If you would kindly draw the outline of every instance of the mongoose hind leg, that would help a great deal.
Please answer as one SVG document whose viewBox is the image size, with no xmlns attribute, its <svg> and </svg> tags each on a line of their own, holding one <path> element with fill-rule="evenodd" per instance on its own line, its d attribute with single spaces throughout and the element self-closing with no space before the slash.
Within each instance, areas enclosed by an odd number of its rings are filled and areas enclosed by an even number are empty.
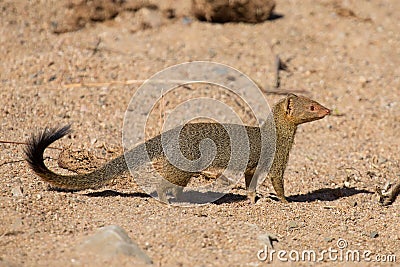
<svg viewBox="0 0 400 267">
<path fill-rule="evenodd" d="M 157 159 L 155 164 L 153 160 L 153 165 L 162 178 L 158 183 L 156 190 L 160 201 L 167 203 L 171 203 L 170 202 L 167 197 L 168 192 L 172 193 L 173 197 L 178 201 L 182 198 L 183 188 L 186 187 L 190 180 L 192 173 L 185 171 L 181 170 L 173 165 L 166 159 Z"/>
<path fill-rule="evenodd" d="M 172 195 L 174 196 L 175 200 L 179 201 L 182 200 L 183 188 L 184 187 L 179 186 L 175 186 L 172 190 Z"/>
<path fill-rule="evenodd" d="M 162 178 L 162 179 L 158 184 L 156 188 L 156 190 L 158 197 L 160 201 L 166 203 L 170 203 L 170 201 L 167 196 L 167 193 L 170 192 L 174 198 L 175 201 L 179 201 L 182 200 L 183 188 L 184 187 L 173 184 L 164 178 Z"/>
</svg>

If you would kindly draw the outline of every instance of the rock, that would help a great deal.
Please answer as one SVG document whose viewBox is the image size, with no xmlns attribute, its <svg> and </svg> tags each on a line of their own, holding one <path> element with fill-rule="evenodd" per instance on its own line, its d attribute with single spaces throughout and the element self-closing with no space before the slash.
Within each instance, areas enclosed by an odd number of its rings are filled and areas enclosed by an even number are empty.
<svg viewBox="0 0 400 267">
<path fill-rule="evenodd" d="M 216 0 L 212 1 L 206 0 L 192 0 L 192 12 L 194 16 L 200 20 L 205 20 L 211 22 L 217 22 L 221 23 L 230 22 L 243 22 L 256 23 L 264 21 L 270 17 L 275 6 L 275 0 Z"/>
<path fill-rule="evenodd" d="M 84 0 L 67 3 L 65 6 L 56 8 L 54 16 L 50 19 L 50 25 L 54 33 L 61 33 L 78 30 L 84 27 L 88 22 L 93 21 L 103 21 L 115 17 L 121 9 L 122 1 L 96 0 L 92 1 Z"/>
<path fill-rule="evenodd" d="M 13 197 L 23 197 L 23 195 L 22 188 L 19 186 L 15 186 L 17 187 L 12 188 L 11 192 Z"/>
<path fill-rule="evenodd" d="M 279 242 L 278 237 L 276 235 L 268 233 L 264 234 L 262 234 L 258 236 L 258 240 L 264 245 L 268 245 L 271 248 L 273 248 L 273 241 Z"/>
<path fill-rule="evenodd" d="M 141 29 L 156 28 L 157 28 L 165 24 L 165 20 L 161 11 L 157 9 L 155 9 L 143 8 L 136 12 L 135 16 Z"/>
<path fill-rule="evenodd" d="M 0 258 L 0 267 L 15 267 L 20 266 L 12 262 L 10 262 L 2 258 Z"/>
<path fill-rule="evenodd" d="M 289 230 L 299 228 L 299 224 L 295 221 L 289 221 L 288 224 L 288 228 Z"/>
<path fill-rule="evenodd" d="M 76 0 L 65 3 L 62 1 L 56 2 L 50 17 L 49 26 L 52 32 L 59 34 L 67 32 L 76 31 L 84 27 L 89 23 L 102 22 L 113 19 L 126 13 L 137 14 L 138 20 L 143 21 L 142 29 L 154 28 L 164 24 L 168 20 L 174 19 L 178 16 L 182 17 L 188 14 L 190 9 L 190 2 L 178 1 L 167 2 L 151 0 Z"/>
<path fill-rule="evenodd" d="M 192 19 L 190 17 L 186 17 L 186 16 L 182 18 L 182 24 L 186 25 L 190 25 L 192 23 Z"/>
<path fill-rule="evenodd" d="M 102 257 L 106 259 L 111 258 L 119 254 L 123 254 L 129 256 L 135 257 L 142 260 L 145 264 L 152 264 L 152 261 L 147 254 L 146 254 L 140 249 L 138 245 L 133 242 L 125 231 L 120 227 L 115 225 L 111 225 L 100 228 L 95 235 L 91 236 L 80 245 L 78 249 L 94 253 L 100 257 Z"/>
<path fill-rule="evenodd" d="M 374 231 L 372 231 L 369 236 L 372 238 L 377 238 L 379 236 L 378 232 Z"/>
</svg>

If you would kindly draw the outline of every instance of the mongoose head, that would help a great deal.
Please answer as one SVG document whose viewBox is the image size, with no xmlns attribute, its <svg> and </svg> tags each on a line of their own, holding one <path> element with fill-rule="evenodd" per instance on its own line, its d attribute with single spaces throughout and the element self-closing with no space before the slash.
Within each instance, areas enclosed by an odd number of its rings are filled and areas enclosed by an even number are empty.
<svg viewBox="0 0 400 267">
<path fill-rule="evenodd" d="M 330 110 L 317 102 L 305 97 L 292 94 L 289 94 L 282 102 L 283 108 L 285 112 L 285 116 L 287 120 L 297 125 L 308 122 L 321 119 L 326 116 L 330 114 Z"/>
</svg>

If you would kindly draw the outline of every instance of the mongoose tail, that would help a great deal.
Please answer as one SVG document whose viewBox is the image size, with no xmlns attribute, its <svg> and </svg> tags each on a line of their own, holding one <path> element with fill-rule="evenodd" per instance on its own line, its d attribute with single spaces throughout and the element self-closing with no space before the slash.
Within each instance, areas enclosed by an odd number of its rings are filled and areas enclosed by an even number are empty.
<svg viewBox="0 0 400 267">
<path fill-rule="evenodd" d="M 309 122 L 321 119 L 330 114 L 330 110 L 317 102 L 305 97 L 292 94 L 281 100 L 274 106 L 273 111 L 277 136 L 276 143 L 276 150 L 273 162 L 268 175 L 277 194 L 281 201 L 286 203 L 287 201 L 284 194 L 284 184 L 283 175 L 289 159 L 289 154 L 293 144 L 296 131 L 298 125 Z"/>
<path fill-rule="evenodd" d="M 47 128 L 43 131 L 32 135 L 28 141 L 28 145 L 25 149 L 26 159 L 32 170 L 45 181 L 49 183 L 53 186 L 61 189 L 72 190 L 82 190 L 90 188 L 99 188 L 114 177 L 128 170 L 123 155 L 113 160 L 112 159 L 112 164 L 107 164 L 91 173 L 75 175 L 63 175 L 57 174 L 47 168 L 44 163 L 43 154 L 45 149 L 51 144 L 61 138 L 71 133 L 70 124 L 61 128 Z"/>
</svg>

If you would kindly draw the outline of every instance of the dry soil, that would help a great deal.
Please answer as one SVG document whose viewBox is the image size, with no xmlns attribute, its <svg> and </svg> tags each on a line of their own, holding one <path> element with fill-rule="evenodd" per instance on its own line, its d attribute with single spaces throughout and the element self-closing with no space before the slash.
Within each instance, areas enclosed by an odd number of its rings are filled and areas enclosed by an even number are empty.
<svg viewBox="0 0 400 267">
<path fill-rule="evenodd" d="M 371 260 L 400 260 L 400 200 L 385 208 L 378 203 L 374 188 L 400 179 L 400 23 L 400 1 L 359 0 L 333 1 L 278 1 L 272 19 L 257 24 L 237 23 L 220 24 L 198 21 L 189 14 L 189 1 L 162 1 L 159 9 L 132 8 L 105 15 L 104 19 L 82 19 L 77 30 L 55 33 L 55 29 L 62 23 L 66 1 L 25 1 L 3 0 L 0 4 L 0 119 L 0 141 L 24 142 L 34 132 L 45 127 L 73 124 L 74 133 L 54 144 L 57 149 L 70 144 L 72 150 L 89 150 L 102 163 L 118 155 L 122 150 L 123 118 L 131 97 L 140 86 L 140 82 L 167 67 L 189 61 L 200 60 L 224 63 L 241 71 L 265 88 L 272 89 L 276 54 L 287 65 L 288 71 L 281 71 L 280 90 L 300 92 L 331 108 L 334 115 L 300 127 L 285 176 L 286 194 L 291 201 L 287 205 L 274 200 L 272 187 L 268 181 L 259 191 L 261 197 L 254 206 L 246 199 L 243 185 L 239 185 L 226 197 L 217 203 L 185 208 L 165 205 L 148 196 L 136 185 L 134 177 L 128 175 L 99 190 L 70 193 L 52 190 L 31 171 L 24 160 L 23 144 L 0 143 L 0 266 L 107 266 L 133 266 L 140 263 L 138 259 L 120 256 L 107 261 L 77 249 L 80 242 L 100 227 L 113 224 L 121 226 L 129 235 L 153 260 L 155 266 L 267 266 L 269 261 L 260 261 L 256 255 L 267 243 L 262 237 L 266 234 L 274 234 L 280 242 L 273 242 L 275 250 L 295 251 L 335 249 L 344 252 L 350 250 L 371 251 Z M 178 103 L 190 97 L 195 89 L 181 88 L 168 101 Z M 58 171 L 57 162 L 59 150 L 48 149 L 46 164 Z M 393 265 L 397 263 L 368 262 L 361 256 L 362 266 Z M 219 95 L 211 87 L 204 86 L 204 95 Z M 271 104 L 282 96 L 265 94 Z M 340 250 L 337 243 L 341 239 L 347 240 L 347 247 Z M 350 267 L 358 263 L 338 259 L 340 263 Z M 334 264 L 326 257 L 320 264 L 326 266 Z M 285 265 L 274 254 L 274 263 Z M 296 264 L 307 266 L 314 263 L 303 261 Z"/>
</svg>

